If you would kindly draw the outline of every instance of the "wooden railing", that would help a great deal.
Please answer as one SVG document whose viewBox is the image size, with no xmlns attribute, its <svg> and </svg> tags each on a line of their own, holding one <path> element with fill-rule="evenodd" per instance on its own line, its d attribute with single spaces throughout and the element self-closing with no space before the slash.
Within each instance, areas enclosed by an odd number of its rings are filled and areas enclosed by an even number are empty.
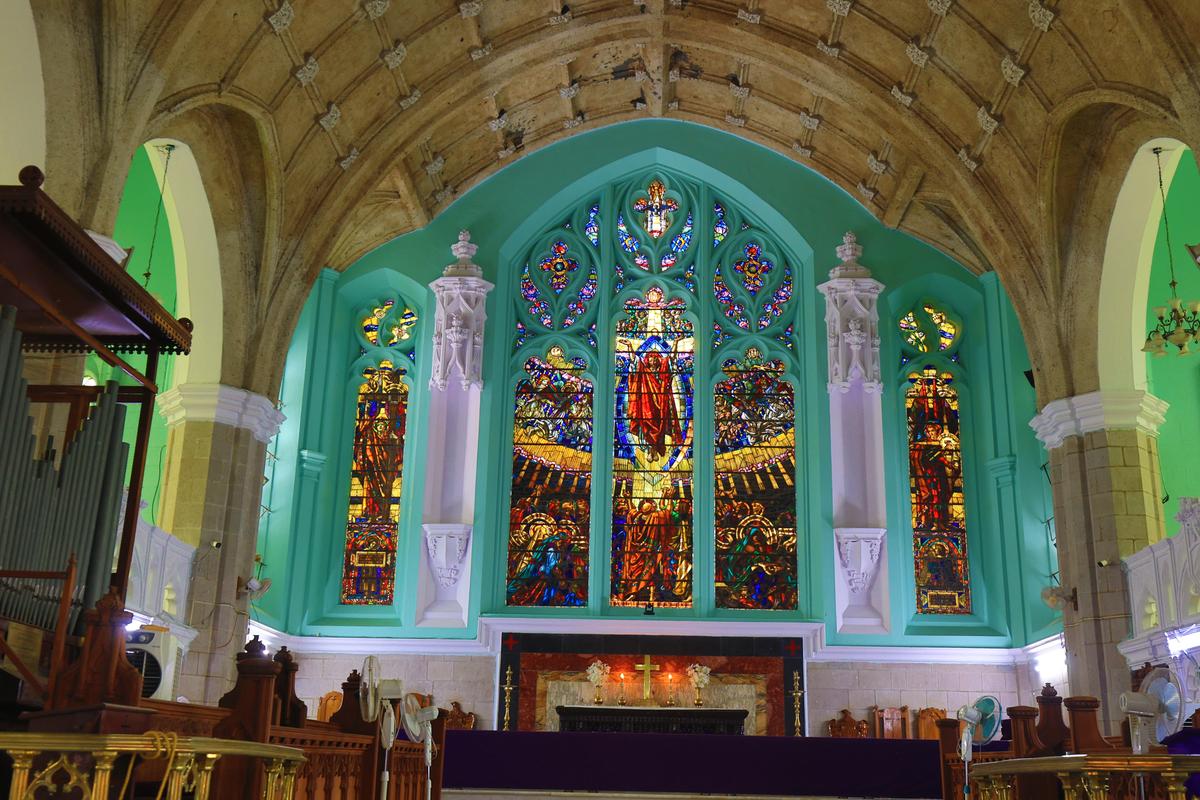
<svg viewBox="0 0 1200 800">
<path fill-rule="evenodd" d="M 262 644 L 255 639 L 239 655 L 237 684 L 216 707 L 158 701 L 142 701 L 141 706 L 152 712 L 149 722 L 154 729 L 195 736 L 210 736 L 291 747 L 304 752 L 307 759 L 295 774 L 295 798 L 306 800 L 426 800 L 425 746 L 398 739 L 391 750 L 389 762 L 391 777 L 387 799 L 378 797 L 383 752 L 375 723 L 363 722 L 358 708 L 359 675 L 354 671 L 342 685 L 343 705 L 328 723 L 307 719 L 307 709 L 294 693 L 297 664 L 285 647 L 271 659 Z M 249 760 L 230 757 L 219 763 L 213 774 L 214 798 L 259 797 L 266 776 L 261 767 Z M 429 774 L 432 783 L 431 798 L 440 800 L 445 721 L 445 711 L 433 723 L 434 758 Z M 153 780 L 154 774 L 139 771 L 139 779 Z"/>
<path fill-rule="evenodd" d="M 1188 794 L 1185 784 L 1190 774 L 1200 772 L 1200 756 L 1190 755 L 1107 753 L 1002 760 L 975 768 L 973 783 L 978 787 L 980 800 L 1036 800 L 1057 798 L 1059 786 L 1064 800 L 1077 800 L 1111 798 L 1118 800 L 1161 797 L 1170 800 L 1185 800 Z M 1049 781 L 1050 790 L 1036 795 L 1019 792 L 1020 780 L 1034 777 Z"/>
</svg>

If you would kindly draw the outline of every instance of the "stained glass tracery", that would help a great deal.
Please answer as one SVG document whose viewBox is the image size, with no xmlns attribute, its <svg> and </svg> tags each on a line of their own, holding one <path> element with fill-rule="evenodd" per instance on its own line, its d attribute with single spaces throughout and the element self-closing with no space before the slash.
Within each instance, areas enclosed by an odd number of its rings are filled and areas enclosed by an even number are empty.
<svg viewBox="0 0 1200 800">
<path fill-rule="evenodd" d="M 714 397 L 715 445 L 715 499 L 716 603 L 718 607 L 752 609 L 797 609 L 797 541 L 796 516 L 794 402 L 792 386 L 784 377 L 784 362 L 764 360 L 758 348 L 750 347 L 743 360 L 727 359 L 722 368 L 726 378 L 717 385 Z"/>
<path fill-rule="evenodd" d="M 408 388 L 403 367 L 386 360 L 363 371 L 357 399 L 341 595 L 342 604 L 391 605 L 394 595 L 396 543 L 402 490 L 403 455 L 408 402 Z"/>
<path fill-rule="evenodd" d="M 615 422 L 610 603 L 615 606 L 637 606 L 650 602 L 663 607 L 690 607 L 692 602 L 692 492 L 694 329 L 686 314 L 686 301 L 667 298 L 661 289 L 652 286 L 643 296 L 628 300 L 616 324 Z"/>
<path fill-rule="evenodd" d="M 960 433 L 959 399 L 953 376 L 931 365 L 910 373 L 906 401 L 914 562 L 917 612 L 924 614 L 967 614 L 972 613 Z"/>
<path fill-rule="evenodd" d="M 660 180 L 654 179 L 647 188 L 646 195 L 636 200 L 633 206 L 634 210 L 644 214 L 643 228 L 649 236 L 655 239 L 659 238 L 669 229 L 671 222 L 671 213 L 679 209 L 677 201 L 666 196 L 666 187 Z"/>
<path fill-rule="evenodd" d="M 587 603 L 588 552 L 590 537 L 590 496 L 592 457 L 592 383 L 584 375 L 585 361 L 567 358 L 560 347 L 552 346 L 544 358 L 533 357 L 525 361 L 525 375 L 516 387 L 514 411 L 512 497 L 509 523 L 506 601 L 511 606 L 581 606 Z"/>
</svg>

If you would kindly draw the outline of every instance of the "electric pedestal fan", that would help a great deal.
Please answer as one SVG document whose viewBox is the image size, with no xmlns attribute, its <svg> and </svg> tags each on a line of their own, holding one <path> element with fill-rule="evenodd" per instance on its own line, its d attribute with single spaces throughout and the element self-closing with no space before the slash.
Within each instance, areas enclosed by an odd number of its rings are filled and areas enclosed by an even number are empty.
<svg viewBox="0 0 1200 800">
<path fill-rule="evenodd" d="M 979 732 L 980 744 L 986 744 L 999 736 L 1001 729 L 1001 715 L 1002 709 L 1000 701 L 995 696 L 982 696 L 969 706 L 964 705 L 957 712 L 957 719 L 965 723 L 959 743 L 959 754 L 964 764 L 964 778 L 963 789 L 964 797 L 969 797 L 970 791 L 969 764 L 972 759 L 976 732 Z"/>
<path fill-rule="evenodd" d="M 380 783 L 381 788 L 380 797 L 386 799 L 388 790 L 390 750 L 395 740 L 397 728 L 395 714 L 391 701 L 403 697 L 403 685 L 400 679 L 382 679 L 380 665 L 378 660 L 374 655 L 366 657 L 363 664 L 359 694 L 360 707 L 362 718 L 369 723 L 378 721 L 381 746 L 383 750 L 383 762 Z"/>
<path fill-rule="evenodd" d="M 426 799 L 431 800 L 431 767 L 433 758 L 432 721 L 438 717 L 439 709 L 435 706 L 422 706 L 420 694 L 410 693 L 404 697 L 402 705 L 404 729 L 407 737 L 411 742 L 424 744 L 424 757 L 427 775 L 426 784 Z"/>
<path fill-rule="evenodd" d="M 1170 670 L 1164 667 L 1157 667 L 1144 677 L 1139 692 L 1124 692 L 1120 698 L 1120 708 L 1127 716 L 1130 726 L 1131 746 L 1135 754 L 1143 754 L 1153 745 L 1181 729 L 1188 709 L 1178 682 Z"/>
</svg>

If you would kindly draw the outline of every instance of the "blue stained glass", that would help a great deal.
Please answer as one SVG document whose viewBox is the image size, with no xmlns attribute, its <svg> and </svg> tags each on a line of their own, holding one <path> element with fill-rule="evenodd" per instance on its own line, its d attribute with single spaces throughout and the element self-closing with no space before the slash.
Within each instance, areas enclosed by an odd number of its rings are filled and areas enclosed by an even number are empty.
<svg viewBox="0 0 1200 800">
<path fill-rule="evenodd" d="M 734 271 L 741 275 L 743 285 L 753 298 L 763 287 L 765 278 L 773 269 L 773 262 L 761 257 L 761 246 L 756 243 L 750 242 L 744 248 L 745 258 L 737 260 L 733 266 Z"/>
<path fill-rule="evenodd" d="M 598 280 L 598 276 L 594 267 L 592 267 L 586 280 L 578 292 L 577 297 L 570 302 L 567 307 L 567 313 L 560 326 L 564 329 L 571 327 L 579 317 L 585 313 L 589 303 L 596 295 Z"/>
<path fill-rule="evenodd" d="M 774 320 L 782 315 L 785 306 L 792 296 L 793 288 L 792 274 L 790 267 L 785 265 L 783 281 L 768 300 L 763 303 L 763 312 L 759 318 L 758 323 L 759 331 L 767 328 Z"/>
<path fill-rule="evenodd" d="M 712 348 L 715 350 L 730 337 L 730 334 L 724 330 L 720 323 L 714 323 L 713 327 L 712 342 Z"/>
<path fill-rule="evenodd" d="M 790 322 L 782 333 L 775 338 L 790 350 L 794 350 L 795 346 L 794 337 L 794 324 Z"/>
<path fill-rule="evenodd" d="M 623 268 L 618 264 L 614 264 L 614 272 L 615 272 L 613 293 L 616 294 L 620 292 L 625 286 L 625 276 Z"/>
<path fill-rule="evenodd" d="M 714 278 L 714 294 L 716 299 L 721 306 L 724 314 L 740 328 L 750 330 L 750 324 L 745 312 L 745 305 L 735 300 L 724 280 L 721 273 L 721 268 L 719 264 L 715 267 Z"/>
<path fill-rule="evenodd" d="M 599 205 L 597 204 L 590 209 L 587 223 L 585 224 L 584 233 L 594 247 L 599 247 L 599 223 L 598 219 L 599 211 Z"/>
<path fill-rule="evenodd" d="M 623 215 L 619 215 L 617 223 L 617 236 L 618 242 L 623 251 L 627 253 L 634 253 L 640 248 L 640 242 L 630 232 L 623 218 Z"/>
<path fill-rule="evenodd" d="M 528 304 L 528 310 L 530 315 L 536 318 L 547 328 L 553 328 L 553 319 L 549 305 L 542 297 L 531 277 L 528 264 L 525 264 L 521 279 L 521 295 Z"/>
<path fill-rule="evenodd" d="M 528 336 L 528 330 L 522 321 L 516 321 L 516 335 L 514 341 L 514 352 L 522 347 L 526 341 Z"/>
<path fill-rule="evenodd" d="M 714 224 L 713 241 L 714 247 L 718 246 L 726 237 L 728 233 L 728 224 L 725 219 L 725 211 L 723 207 L 720 203 L 714 203 L 714 213 L 715 219 Z"/>
</svg>

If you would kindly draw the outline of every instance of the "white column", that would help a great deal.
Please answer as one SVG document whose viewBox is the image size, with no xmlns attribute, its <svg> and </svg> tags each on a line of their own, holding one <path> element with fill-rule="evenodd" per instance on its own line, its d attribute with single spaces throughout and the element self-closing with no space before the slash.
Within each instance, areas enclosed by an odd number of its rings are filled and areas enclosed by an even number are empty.
<svg viewBox="0 0 1200 800">
<path fill-rule="evenodd" d="M 456 259 L 431 286 L 436 296 L 430 407 L 427 424 L 429 435 L 426 466 L 423 535 L 424 558 L 418 576 L 417 625 L 437 627 L 466 627 L 471 577 L 471 547 L 479 431 L 482 356 L 486 298 L 493 285 L 482 278 L 482 269 L 472 261 L 478 247 L 470 242 L 469 232 L 463 230 L 451 250 Z"/>
<path fill-rule="evenodd" d="M 857 261 L 862 251 L 853 233 L 847 233 L 837 251 L 841 263 L 830 272 L 830 280 L 817 288 L 826 297 L 826 310 L 833 494 L 834 562 L 837 631 L 848 633 L 886 633 L 889 629 L 888 565 L 884 481 L 884 460 L 877 299 L 884 287 Z"/>
</svg>

